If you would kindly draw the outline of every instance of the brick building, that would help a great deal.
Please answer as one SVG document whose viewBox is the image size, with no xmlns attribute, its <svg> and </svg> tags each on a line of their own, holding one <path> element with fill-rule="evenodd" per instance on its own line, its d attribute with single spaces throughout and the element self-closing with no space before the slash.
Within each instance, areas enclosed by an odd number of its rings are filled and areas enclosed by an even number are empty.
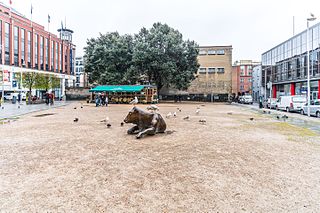
<svg viewBox="0 0 320 213">
<path fill-rule="evenodd" d="M 231 93 L 232 89 L 232 46 L 201 46 L 199 50 L 198 63 L 199 61 L 200 66 L 197 72 L 197 77 L 191 84 L 188 90 L 188 93 L 193 96 L 200 96 L 209 101 L 220 100 L 226 100 Z"/>
<path fill-rule="evenodd" d="M 232 93 L 237 94 L 235 95 L 246 94 L 252 94 L 252 75 L 253 67 L 258 65 L 261 63 L 259 62 L 255 62 L 251 60 L 241 60 L 235 62 L 232 68 L 233 69 L 232 74 Z"/>
<path fill-rule="evenodd" d="M 11 8 L 1 3 L 0 4 L 0 44 L 1 48 L 0 55 L 0 67 L 4 80 L 4 85 L 3 87 L 5 91 L 15 89 L 15 73 L 32 72 L 46 73 L 60 77 L 62 87 L 59 93 L 63 95 L 64 86 L 69 84 L 75 80 L 74 73 L 74 67 L 75 47 L 72 43 L 72 35 L 73 31 L 68 29 L 63 28 L 58 30 L 60 37 L 45 30 L 43 26 L 28 19 L 23 15 Z"/>
</svg>

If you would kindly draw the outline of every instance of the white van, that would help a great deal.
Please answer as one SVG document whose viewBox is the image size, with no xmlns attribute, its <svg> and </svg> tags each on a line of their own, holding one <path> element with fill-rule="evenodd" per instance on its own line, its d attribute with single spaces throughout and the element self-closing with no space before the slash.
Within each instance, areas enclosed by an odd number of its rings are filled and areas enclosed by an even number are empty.
<svg viewBox="0 0 320 213">
<path fill-rule="evenodd" d="M 307 103 L 307 99 L 306 96 L 302 95 L 295 95 L 293 96 L 281 96 L 277 102 L 276 107 L 277 110 L 284 110 L 288 112 L 294 111 L 298 111 L 300 112 L 303 106 Z"/>
</svg>

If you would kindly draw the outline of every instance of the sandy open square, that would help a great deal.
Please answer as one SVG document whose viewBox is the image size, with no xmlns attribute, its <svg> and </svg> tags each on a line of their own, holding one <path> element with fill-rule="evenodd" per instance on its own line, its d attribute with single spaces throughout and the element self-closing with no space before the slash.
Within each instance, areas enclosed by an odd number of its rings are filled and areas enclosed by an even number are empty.
<svg viewBox="0 0 320 213">
<path fill-rule="evenodd" d="M 132 125 L 127 123 L 122 128 L 120 124 L 132 106 L 128 105 L 112 105 L 108 109 L 85 104 L 82 109 L 79 102 L 70 105 L 25 115 L 16 121 L 9 124 L 0 125 L 0 211 L 9 212 L 320 212 L 320 136 L 315 132 L 277 120 L 271 115 L 259 114 L 242 107 L 220 104 L 207 104 L 201 107 L 199 115 L 195 113 L 197 104 L 159 104 L 160 112 L 164 117 L 169 112 L 177 111 L 177 106 L 182 109 L 175 118 L 165 119 L 167 123 L 167 130 L 174 130 L 173 134 L 162 134 L 137 140 L 126 132 Z M 102 121 L 108 115 L 112 128 L 108 129 Z M 44 113 L 54 113 L 44 117 L 34 117 Z M 190 121 L 182 120 L 185 115 L 190 115 Z M 200 124 L 198 119 L 206 119 L 206 124 Z M 75 117 L 79 117 L 79 123 L 72 122 Z M 145 109 L 147 105 L 139 105 Z"/>
</svg>

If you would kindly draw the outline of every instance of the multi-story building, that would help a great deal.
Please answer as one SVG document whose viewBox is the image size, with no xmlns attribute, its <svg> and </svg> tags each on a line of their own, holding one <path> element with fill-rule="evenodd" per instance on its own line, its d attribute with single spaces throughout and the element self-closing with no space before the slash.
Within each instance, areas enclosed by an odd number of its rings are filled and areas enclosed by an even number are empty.
<svg viewBox="0 0 320 213">
<path fill-rule="evenodd" d="M 209 101 L 218 100 L 227 100 L 228 96 L 232 91 L 232 46 L 202 46 L 199 48 L 199 52 L 198 61 L 200 66 L 197 72 L 196 78 L 191 84 L 187 92 L 192 96 L 198 96 L 203 98 Z"/>
<path fill-rule="evenodd" d="M 307 30 L 306 30 L 292 37 L 262 54 L 262 86 L 266 88 L 264 96 L 269 97 L 270 90 L 267 87 L 267 82 L 272 81 L 272 97 L 276 98 L 283 95 L 290 95 L 307 94 Z M 320 98 L 320 65 L 319 61 L 320 57 L 320 23 L 310 27 L 309 32 L 309 36 L 310 76 L 311 81 L 310 84 L 311 99 L 316 99 Z"/>
<path fill-rule="evenodd" d="M 261 64 L 253 67 L 252 72 L 252 94 L 253 100 L 254 102 L 258 102 L 260 97 L 264 92 L 261 84 L 262 70 Z"/>
<path fill-rule="evenodd" d="M 16 73 L 33 72 L 40 73 L 44 73 L 57 76 L 61 79 L 61 87 L 59 91 L 59 96 L 64 94 L 64 87 L 75 80 L 74 71 L 75 45 L 72 44 L 72 35 L 73 31 L 68 29 L 63 28 L 58 30 L 60 37 L 45 30 L 43 26 L 28 19 L 23 15 L 11 8 L 1 3 L 0 4 L 0 68 L 3 75 L 3 87 L 4 91 L 17 89 L 17 85 L 19 84 L 19 79 L 16 79 Z"/>
<path fill-rule="evenodd" d="M 75 71 L 76 77 L 76 81 L 75 83 L 76 87 L 85 87 L 86 85 L 86 78 L 84 70 L 84 61 L 82 56 L 80 57 L 76 57 L 75 60 L 75 67 L 76 73 Z"/>
<path fill-rule="evenodd" d="M 241 61 L 236 61 L 233 66 L 232 79 L 232 92 L 237 95 L 250 94 L 252 94 L 252 75 L 253 67 L 261 63 L 259 62 L 255 62 L 251 60 L 239 60 Z"/>
</svg>

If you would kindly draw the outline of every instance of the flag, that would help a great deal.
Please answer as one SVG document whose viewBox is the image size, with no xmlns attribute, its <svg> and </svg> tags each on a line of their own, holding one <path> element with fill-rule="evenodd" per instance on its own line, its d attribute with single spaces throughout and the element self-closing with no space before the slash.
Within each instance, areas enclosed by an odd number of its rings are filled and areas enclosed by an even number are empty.
<svg viewBox="0 0 320 213">
<path fill-rule="evenodd" d="M 33 12 L 33 7 L 31 3 L 31 16 Z"/>
<path fill-rule="evenodd" d="M 50 23 L 50 19 L 51 19 L 50 15 L 48 13 L 48 23 Z"/>
<path fill-rule="evenodd" d="M 63 22 L 61 20 L 61 29 L 63 29 Z"/>
</svg>

